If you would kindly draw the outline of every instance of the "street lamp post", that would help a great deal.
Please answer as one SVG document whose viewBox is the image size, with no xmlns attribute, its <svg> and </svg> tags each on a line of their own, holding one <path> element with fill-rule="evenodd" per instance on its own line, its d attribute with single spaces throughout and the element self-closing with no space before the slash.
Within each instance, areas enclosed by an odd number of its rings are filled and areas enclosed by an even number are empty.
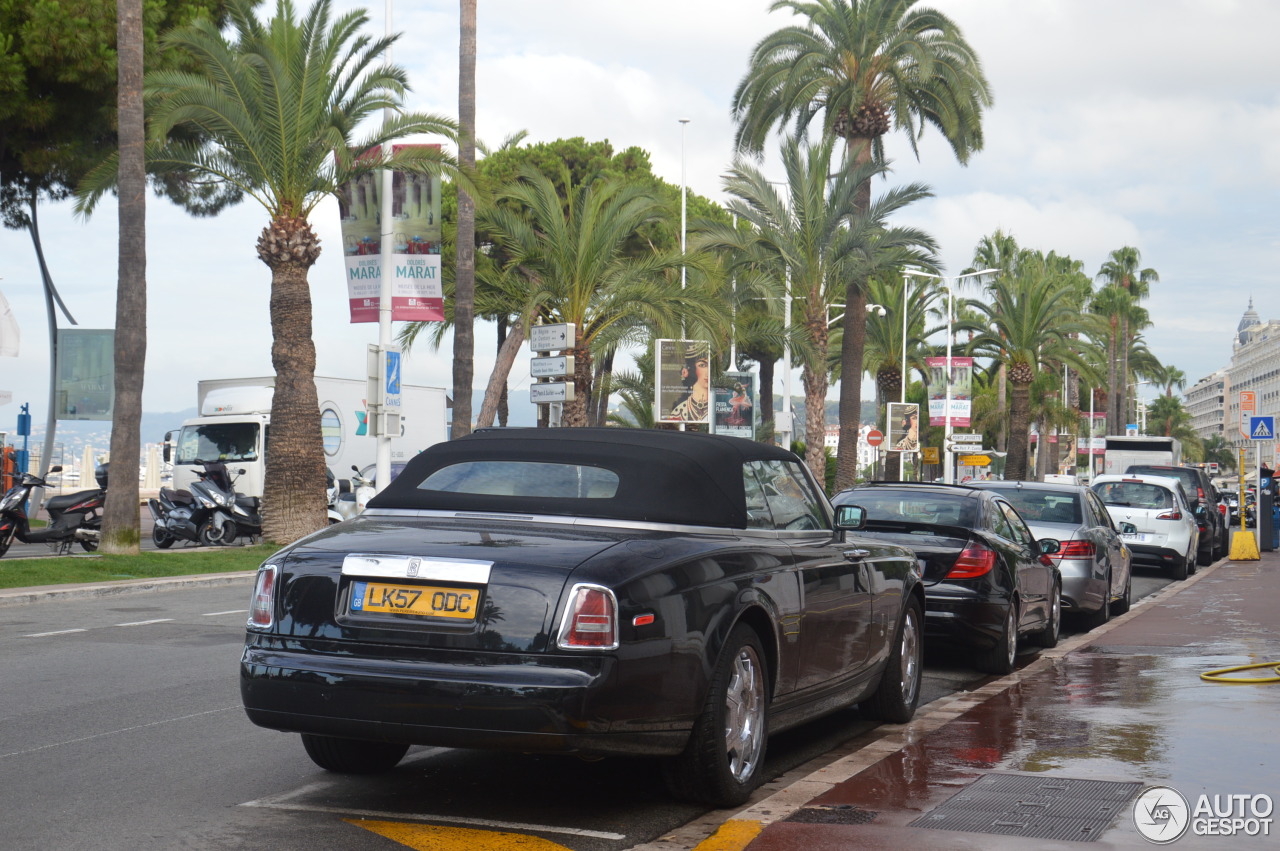
<svg viewBox="0 0 1280 851">
<path fill-rule="evenodd" d="M 954 289 L 961 280 L 988 274 L 999 273 L 999 269 L 986 269 L 968 273 L 951 278 L 911 269 L 904 269 L 904 279 L 908 276 L 928 277 L 940 280 L 947 289 L 946 391 L 944 413 L 944 482 L 950 484 L 954 483 L 955 474 L 951 447 L 952 429 L 951 403 L 952 397 L 952 360 L 954 313 L 953 309 Z M 904 375 L 904 390 L 905 394 L 905 373 Z M 906 312 L 904 308 L 904 323 Z"/>
</svg>

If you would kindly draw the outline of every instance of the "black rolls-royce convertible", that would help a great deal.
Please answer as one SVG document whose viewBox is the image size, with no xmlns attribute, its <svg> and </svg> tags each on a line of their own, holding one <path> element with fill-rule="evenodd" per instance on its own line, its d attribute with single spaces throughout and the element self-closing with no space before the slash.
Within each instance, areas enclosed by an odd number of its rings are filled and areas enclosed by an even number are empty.
<svg viewBox="0 0 1280 851">
<path fill-rule="evenodd" d="M 902 723 L 913 717 L 920 690 L 923 604 L 919 562 L 909 549 L 856 537 L 864 512 L 854 504 L 835 511 L 796 454 L 766 444 L 705 434 L 608 428 L 485 430 L 423 451 L 359 516 L 316 533 L 274 554 L 259 570 L 241 664 L 241 691 L 247 714 L 259 726 L 300 733 L 308 755 L 324 769 L 354 773 L 390 770 L 413 744 L 575 754 L 663 757 L 668 787 L 678 797 L 724 807 L 744 802 L 758 783 L 768 735 L 852 704 L 877 719 Z"/>
</svg>

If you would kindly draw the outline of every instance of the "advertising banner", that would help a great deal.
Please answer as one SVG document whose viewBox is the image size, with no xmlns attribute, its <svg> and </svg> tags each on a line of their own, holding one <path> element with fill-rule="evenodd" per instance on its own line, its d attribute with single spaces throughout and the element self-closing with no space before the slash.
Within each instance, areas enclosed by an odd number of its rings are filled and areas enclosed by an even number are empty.
<svg viewBox="0 0 1280 851">
<path fill-rule="evenodd" d="M 967 427 L 971 426 L 973 385 L 973 357 L 952 357 L 950 372 L 950 414 L 952 427 Z M 948 370 L 946 357 L 926 358 L 926 365 L 930 372 L 930 391 L 929 406 L 930 426 L 945 426 L 946 418 Z"/>
<path fill-rule="evenodd" d="M 710 343 L 706 341 L 672 340 L 655 340 L 655 422 L 708 424 L 711 418 L 710 375 Z"/>
<path fill-rule="evenodd" d="M 111 420 L 113 416 L 114 386 L 114 330 L 58 329 L 57 334 L 56 371 L 57 377 L 55 415 L 58 420 Z"/>
<path fill-rule="evenodd" d="M 914 451 L 920 449 L 919 428 L 919 405 L 914 403 L 887 403 L 888 451 Z"/>
<path fill-rule="evenodd" d="M 1105 450 L 1106 418 L 1106 412 L 1094 412 L 1092 423 L 1090 423 L 1090 415 L 1086 413 L 1082 414 L 1080 420 L 1081 424 L 1080 429 L 1081 433 L 1088 436 L 1080 445 L 1079 452 L 1084 454 L 1103 455 Z"/>
<path fill-rule="evenodd" d="M 716 384 L 714 391 L 714 418 L 713 431 L 718 434 L 755 439 L 755 416 L 754 400 L 755 396 L 754 373 L 726 372 Z"/>
<path fill-rule="evenodd" d="M 392 262 L 395 269 L 392 290 L 392 321 L 440 321 L 444 319 L 441 267 L 442 228 L 440 216 L 440 178 L 395 170 L 392 180 L 392 220 L 388 229 L 381 226 L 381 175 L 377 173 L 364 175 L 340 186 L 339 197 L 351 323 L 379 322 L 382 237 L 387 232 L 392 242 Z M 395 152 L 410 147 L 440 147 L 395 145 Z"/>
</svg>

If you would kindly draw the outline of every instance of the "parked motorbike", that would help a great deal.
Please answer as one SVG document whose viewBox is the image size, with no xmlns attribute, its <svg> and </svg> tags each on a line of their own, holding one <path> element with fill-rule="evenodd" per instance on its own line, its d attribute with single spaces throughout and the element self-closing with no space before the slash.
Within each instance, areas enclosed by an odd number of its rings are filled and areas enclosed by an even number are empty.
<svg viewBox="0 0 1280 851">
<path fill-rule="evenodd" d="M 204 483 L 215 505 L 210 523 L 210 543 L 232 545 L 238 536 L 248 537 L 251 543 L 256 543 L 261 534 L 260 500 L 256 497 L 250 497 L 236 492 L 230 473 L 223 462 L 204 462 L 205 476 Z M 244 475 L 244 468 L 237 470 L 237 477 Z"/>
<path fill-rule="evenodd" d="M 0 500 L 0 558 L 7 552 L 15 539 L 24 543 L 45 543 L 62 555 L 68 554 L 76 542 L 87 552 L 97 551 L 101 535 L 101 510 L 105 503 L 108 476 L 107 465 L 101 465 L 94 471 L 100 488 L 53 497 L 45 502 L 45 508 L 49 515 L 49 524 L 43 528 L 31 528 L 25 506 L 35 489 L 49 487 L 44 480 L 31 474 L 24 474 L 19 484 L 11 488 Z M 50 473 L 61 472 L 61 466 L 50 467 Z"/>
<path fill-rule="evenodd" d="M 376 493 L 373 481 L 362 476 L 359 467 L 353 465 L 351 470 L 355 473 L 345 491 L 339 486 L 337 494 L 333 504 L 336 511 L 343 520 L 350 519 L 362 513 L 368 502 Z M 347 480 L 338 480 L 342 482 Z"/>
<path fill-rule="evenodd" d="M 154 520 L 152 535 L 157 548 L 166 549 L 178 541 L 189 541 L 208 546 L 224 543 L 225 536 L 229 533 L 234 541 L 235 525 L 232 521 L 229 527 L 220 517 L 215 525 L 215 516 L 227 501 L 220 486 L 209 479 L 218 473 L 217 467 L 222 467 L 221 476 L 226 477 L 225 466 L 219 462 L 205 462 L 197 459 L 196 463 L 203 468 L 189 490 L 161 488 L 158 497 L 147 501 Z"/>
<path fill-rule="evenodd" d="M 345 518 L 338 512 L 336 504 L 340 494 L 351 492 L 351 481 L 347 479 L 340 479 L 336 478 L 331 468 L 326 467 L 327 520 L 330 525 L 340 522 Z"/>
</svg>

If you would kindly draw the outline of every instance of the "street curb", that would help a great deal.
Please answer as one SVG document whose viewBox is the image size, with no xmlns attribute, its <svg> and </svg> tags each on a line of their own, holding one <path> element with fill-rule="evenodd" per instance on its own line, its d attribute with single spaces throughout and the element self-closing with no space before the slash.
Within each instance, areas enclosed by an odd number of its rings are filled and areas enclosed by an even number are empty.
<svg viewBox="0 0 1280 851">
<path fill-rule="evenodd" d="M 714 810 L 651 842 L 634 846 L 627 851 L 743 851 L 766 826 L 786 819 L 826 792 L 1018 683 L 1051 667 L 1058 659 L 1089 645 L 1150 607 L 1184 591 L 1232 561 L 1222 559 L 1185 580 L 1173 583 L 1133 604 L 1129 612 L 1109 619 L 1108 623 L 1060 642 L 1055 648 L 1040 650 L 1036 659 L 1011 674 L 993 680 L 973 690 L 943 697 L 919 708 L 913 721 L 903 725 L 883 724 L 853 740 L 850 753 L 788 783 L 787 776 L 802 771 L 803 767 L 762 788 L 784 787 L 739 811 Z"/>
<path fill-rule="evenodd" d="M 38 586 L 0 591 L 0 607 L 13 606 L 48 600 L 102 598 L 170 590 L 205 585 L 219 585 L 250 584 L 256 575 L 256 570 L 216 574 L 202 574 L 172 577 L 162 577 L 99 583 Z"/>
</svg>

